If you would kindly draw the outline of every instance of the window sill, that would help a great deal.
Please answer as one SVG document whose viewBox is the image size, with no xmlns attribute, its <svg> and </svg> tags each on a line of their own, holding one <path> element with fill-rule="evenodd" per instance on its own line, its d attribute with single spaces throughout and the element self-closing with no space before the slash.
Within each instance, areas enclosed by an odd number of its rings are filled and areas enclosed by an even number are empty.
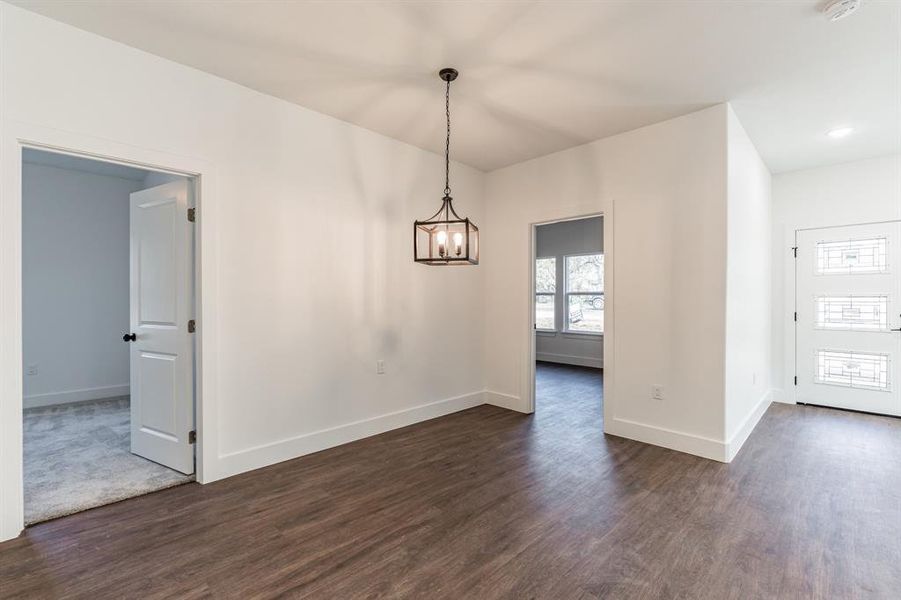
<svg viewBox="0 0 901 600">
<path fill-rule="evenodd" d="M 567 337 L 585 339 L 591 339 L 595 338 L 600 339 L 604 337 L 603 333 L 584 332 L 572 331 L 562 331 L 547 329 L 535 329 L 536 334 L 542 337 L 554 337 L 561 334 L 563 337 Z"/>
<path fill-rule="evenodd" d="M 588 332 L 570 331 L 564 331 L 561 333 L 565 336 L 569 336 L 581 338 L 603 338 L 605 334 L 601 333 Z"/>
</svg>

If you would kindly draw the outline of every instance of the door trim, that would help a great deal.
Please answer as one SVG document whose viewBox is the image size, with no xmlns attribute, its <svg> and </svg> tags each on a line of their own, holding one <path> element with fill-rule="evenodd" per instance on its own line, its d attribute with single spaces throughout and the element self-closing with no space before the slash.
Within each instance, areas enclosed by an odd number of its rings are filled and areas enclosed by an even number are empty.
<svg viewBox="0 0 901 600">
<path fill-rule="evenodd" d="M 194 314 L 198 324 L 195 341 L 195 423 L 198 441 L 195 447 L 196 481 L 206 483 L 221 478 L 218 453 L 216 386 L 217 361 L 215 352 L 204 353 L 203 348 L 216 348 L 217 328 L 216 232 L 217 228 L 217 167 L 207 160 L 177 155 L 83 134 L 15 121 L 7 121 L 0 141 L 0 541 L 17 537 L 24 528 L 23 450 L 22 414 L 23 406 L 22 309 L 22 150 L 31 148 L 190 177 L 194 182 L 195 203 L 200 215 L 195 225 L 194 289 Z"/>
</svg>

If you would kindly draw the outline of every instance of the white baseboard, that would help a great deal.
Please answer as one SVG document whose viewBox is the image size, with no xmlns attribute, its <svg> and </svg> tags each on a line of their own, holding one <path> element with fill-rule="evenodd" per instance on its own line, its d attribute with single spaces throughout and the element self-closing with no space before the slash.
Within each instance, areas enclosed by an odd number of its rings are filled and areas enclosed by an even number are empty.
<svg viewBox="0 0 901 600">
<path fill-rule="evenodd" d="M 733 460 L 773 401 L 774 394 L 774 390 L 770 390 L 763 395 L 758 403 L 753 409 L 745 418 L 739 426 L 736 431 L 726 442 L 726 462 L 730 462 Z"/>
<path fill-rule="evenodd" d="M 736 431 L 726 442 L 689 433 L 659 427 L 619 418 L 614 418 L 609 422 L 605 422 L 605 433 L 671 449 L 726 463 L 731 462 L 737 454 L 773 401 L 775 390 L 769 390 L 745 418 Z"/>
<path fill-rule="evenodd" d="M 603 360 L 599 358 L 588 357 L 573 355 L 558 354 L 552 353 L 536 352 L 536 360 L 541 361 L 566 364 L 597 368 L 603 368 Z"/>
<path fill-rule="evenodd" d="M 484 403 L 514 411 L 526 413 L 528 411 L 523 408 L 521 398 L 512 395 L 486 390 L 484 393 Z"/>
<path fill-rule="evenodd" d="M 659 427 L 619 418 L 614 418 L 609 421 L 605 421 L 605 433 L 694 455 L 726 463 L 726 445 L 722 441 L 674 430 Z"/>
<path fill-rule="evenodd" d="M 484 393 L 481 391 L 417 406 L 407 409 L 354 422 L 238 451 L 220 455 L 216 472 L 216 479 L 221 479 L 288 460 L 424 421 L 439 417 L 484 404 Z"/>
<path fill-rule="evenodd" d="M 101 399 L 129 395 L 131 389 L 129 384 L 97 387 L 30 395 L 23 397 L 23 408 L 31 408 Z"/>
<path fill-rule="evenodd" d="M 772 402 L 775 402 L 787 404 L 796 404 L 794 398 L 789 396 L 784 389 L 773 388 L 772 393 Z"/>
</svg>

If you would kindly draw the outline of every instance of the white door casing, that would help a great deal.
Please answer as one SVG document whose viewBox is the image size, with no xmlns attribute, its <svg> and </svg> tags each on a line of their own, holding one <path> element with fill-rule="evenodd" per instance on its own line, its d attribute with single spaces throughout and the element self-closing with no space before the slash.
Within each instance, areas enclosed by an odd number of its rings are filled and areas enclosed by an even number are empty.
<svg viewBox="0 0 901 600">
<path fill-rule="evenodd" d="M 901 326 L 901 221 L 801 230 L 796 231 L 796 352 L 797 402 L 901 416 L 901 331 L 897 331 Z"/>
<path fill-rule="evenodd" d="M 188 208 L 192 206 L 192 186 L 186 179 L 133 193 L 130 202 L 130 324 L 134 339 L 130 342 L 131 394 L 131 452 L 186 474 L 194 473 L 194 450 L 189 436 L 194 427 L 194 363 L 193 340 L 187 324 L 193 315 L 193 225 L 188 219 Z"/>
</svg>

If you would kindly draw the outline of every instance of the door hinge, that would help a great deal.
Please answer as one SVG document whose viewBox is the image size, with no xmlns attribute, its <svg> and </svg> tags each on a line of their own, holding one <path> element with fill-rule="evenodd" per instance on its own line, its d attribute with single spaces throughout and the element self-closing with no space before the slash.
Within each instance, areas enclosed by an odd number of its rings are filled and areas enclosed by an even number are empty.
<svg viewBox="0 0 901 600">
<path fill-rule="evenodd" d="M 797 258 L 797 254 L 798 248 L 797 246 L 793 247 L 792 248 L 794 258 Z"/>
<path fill-rule="evenodd" d="M 196 430 L 191 430 L 188 434 L 188 443 L 191 444 L 195 444 L 197 436 L 196 435 Z"/>
<path fill-rule="evenodd" d="M 188 208 L 187 211 L 187 218 L 189 222 L 195 222 L 196 218 L 196 209 L 194 208 Z"/>
<path fill-rule="evenodd" d="M 797 386 L 798 384 L 798 378 L 796 374 L 794 377 L 794 385 Z"/>
<path fill-rule="evenodd" d="M 796 312 L 794 312 L 794 321 L 797 322 L 798 320 L 798 313 Z"/>
<path fill-rule="evenodd" d="M 194 319 L 188 321 L 188 326 L 187 324 L 188 332 L 193 334 L 196 330 L 196 323 Z"/>
</svg>

